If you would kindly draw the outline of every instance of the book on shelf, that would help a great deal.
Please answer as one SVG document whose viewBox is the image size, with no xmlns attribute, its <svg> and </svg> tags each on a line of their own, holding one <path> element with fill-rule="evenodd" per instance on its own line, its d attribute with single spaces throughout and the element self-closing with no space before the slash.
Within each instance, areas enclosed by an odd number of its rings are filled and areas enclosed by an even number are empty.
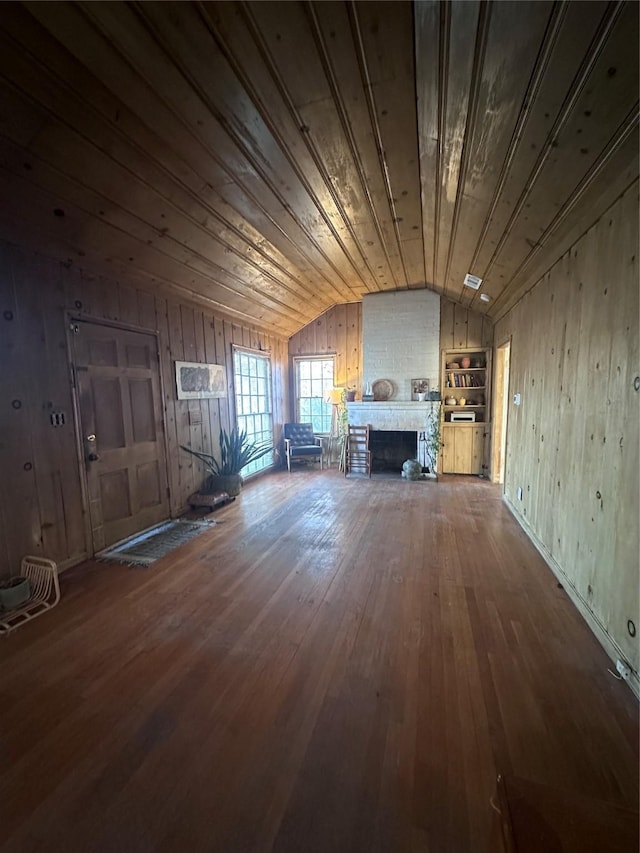
<svg viewBox="0 0 640 853">
<path fill-rule="evenodd" d="M 450 387 L 470 388 L 471 387 L 482 387 L 479 378 L 471 374 L 456 373 L 449 375 L 449 379 Z"/>
<path fill-rule="evenodd" d="M 484 387 L 484 375 L 479 373 L 465 373 L 452 371 L 447 374 L 448 378 L 448 387 L 469 388 L 477 387 L 478 388 Z"/>
</svg>

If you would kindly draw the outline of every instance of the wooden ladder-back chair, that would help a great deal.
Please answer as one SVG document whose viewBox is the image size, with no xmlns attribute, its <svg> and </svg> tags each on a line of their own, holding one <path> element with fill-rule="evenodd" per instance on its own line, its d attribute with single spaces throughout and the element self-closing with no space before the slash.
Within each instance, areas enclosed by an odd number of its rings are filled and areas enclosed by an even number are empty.
<svg viewBox="0 0 640 853">
<path fill-rule="evenodd" d="M 370 426 L 356 426 L 349 424 L 346 439 L 345 470 L 345 476 L 352 474 L 365 475 L 370 478 L 371 476 L 371 452 L 369 448 L 369 440 Z"/>
</svg>

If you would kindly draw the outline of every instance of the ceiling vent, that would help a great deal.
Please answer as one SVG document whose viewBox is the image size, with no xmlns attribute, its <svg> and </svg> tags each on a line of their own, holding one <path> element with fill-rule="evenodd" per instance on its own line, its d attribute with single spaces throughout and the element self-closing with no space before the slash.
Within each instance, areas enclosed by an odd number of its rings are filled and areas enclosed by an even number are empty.
<svg viewBox="0 0 640 853">
<path fill-rule="evenodd" d="M 482 279 L 478 277 L 471 274 L 466 274 L 464 280 L 464 285 L 468 287 L 477 291 L 481 287 Z"/>
</svg>

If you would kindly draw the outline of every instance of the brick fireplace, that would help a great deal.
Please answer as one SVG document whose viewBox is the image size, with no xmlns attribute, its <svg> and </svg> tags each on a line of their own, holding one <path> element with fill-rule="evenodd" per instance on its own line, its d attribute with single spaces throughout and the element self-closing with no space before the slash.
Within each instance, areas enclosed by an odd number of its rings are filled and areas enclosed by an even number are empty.
<svg viewBox="0 0 640 853">
<path fill-rule="evenodd" d="M 429 379 L 430 389 L 438 387 L 440 339 L 440 296 L 429 290 L 414 290 L 386 293 L 368 294 L 363 297 L 363 383 L 373 383 L 379 379 L 389 380 L 394 386 L 393 402 L 410 402 L 412 398 L 411 379 Z"/>
<path fill-rule="evenodd" d="M 349 423 L 362 426 L 369 425 L 371 429 L 370 440 L 370 448 L 372 452 L 372 472 L 393 470 L 391 461 L 399 474 L 403 462 L 409 458 L 415 458 L 424 463 L 423 456 L 424 452 L 420 445 L 420 437 L 426 428 L 427 416 L 434 407 L 438 409 L 440 404 L 436 402 L 392 401 L 362 402 L 347 403 L 348 417 Z"/>
<path fill-rule="evenodd" d="M 373 471 L 394 469 L 399 472 L 404 461 L 409 458 L 421 459 L 422 448 L 419 439 L 424 432 L 428 414 L 438 403 L 412 401 L 411 379 L 428 379 L 431 390 L 438 390 L 440 338 L 440 296 L 430 290 L 410 290 L 365 295 L 363 299 L 363 381 L 373 383 L 378 379 L 387 379 L 393 384 L 394 392 L 388 401 L 347 403 L 349 424 L 358 425 L 369 425 L 371 429 L 370 444 L 372 451 Z"/>
</svg>

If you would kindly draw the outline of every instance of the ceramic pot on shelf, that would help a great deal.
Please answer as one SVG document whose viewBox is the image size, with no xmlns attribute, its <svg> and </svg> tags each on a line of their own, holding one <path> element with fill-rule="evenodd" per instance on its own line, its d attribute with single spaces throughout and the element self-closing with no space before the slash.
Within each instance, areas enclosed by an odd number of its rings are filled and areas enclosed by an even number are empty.
<svg viewBox="0 0 640 853">
<path fill-rule="evenodd" d="M 463 357 L 461 360 L 461 365 L 462 369 L 469 369 L 471 365 L 471 361 L 469 357 Z"/>
</svg>

